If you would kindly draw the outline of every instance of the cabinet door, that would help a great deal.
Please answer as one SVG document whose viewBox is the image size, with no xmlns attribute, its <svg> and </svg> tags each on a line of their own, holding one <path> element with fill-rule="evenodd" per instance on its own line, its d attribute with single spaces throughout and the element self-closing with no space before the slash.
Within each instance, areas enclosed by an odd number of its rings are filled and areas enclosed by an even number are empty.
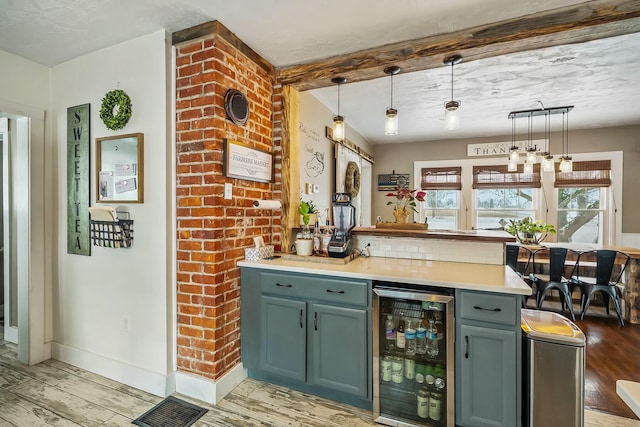
<svg viewBox="0 0 640 427">
<path fill-rule="evenodd" d="M 306 381 L 306 305 L 304 301 L 266 296 L 260 296 L 260 305 L 261 318 L 260 327 L 260 370 L 302 381 Z"/>
<path fill-rule="evenodd" d="M 457 375 L 459 380 L 457 393 L 460 399 L 457 405 L 459 415 L 457 423 L 466 427 L 502 426 L 507 427 L 515 426 L 520 424 L 517 418 L 517 400 L 516 341 L 516 333 L 512 331 L 472 326 L 462 324 L 460 328 L 460 335 L 458 339 L 459 365 Z"/>
<path fill-rule="evenodd" d="M 310 381 L 317 385 L 333 389 L 363 397 L 367 397 L 368 370 L 367 349 L 367 310 L 361 309 L 339 307 L 321 304 L 310 304 L 310 323 L 309 327 L 312 343 L 312 358 L 311 363 L 313 375 Z"/>
</svg>

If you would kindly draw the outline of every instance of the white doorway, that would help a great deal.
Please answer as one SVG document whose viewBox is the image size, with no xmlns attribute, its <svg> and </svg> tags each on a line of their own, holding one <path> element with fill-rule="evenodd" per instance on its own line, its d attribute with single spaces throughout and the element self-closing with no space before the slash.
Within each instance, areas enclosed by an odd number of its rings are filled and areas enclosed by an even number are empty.
<svg viewBox="0 0 640 427">
<path fill-rule="evenodd" d="M 45 320 L 47 311 L 45 305 L 44 255 L 46 243 L 44 221 L 45 216 L 44 193 L 44 111 L 0 102 L 0 132 L 2 136 L 2 242 L 4 318 L 4 339 L 18 344 L 18 359 L 25 364 L 34 364 L 49 358 L 45 337 Z"/>
</svg>

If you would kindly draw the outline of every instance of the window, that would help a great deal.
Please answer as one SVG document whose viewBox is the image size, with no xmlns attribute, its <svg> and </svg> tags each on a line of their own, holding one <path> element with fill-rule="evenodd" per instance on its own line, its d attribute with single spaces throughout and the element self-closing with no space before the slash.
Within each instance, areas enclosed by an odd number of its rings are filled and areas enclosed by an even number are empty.
<svg viewBox="0 0 640 427">
<path fill-rule="evenodd" d="M 425 207 L 421 212 L 421 216 L 423 215 L 427 217 L 430 228 L 441 229 L 458 229 L 458 211 L 459 207 L 458 196 L 461 189 L 461 167 L 441 167 L 439 168 L 423 168 L 421 172 L 421 189 L 426 191 Z M 423 217 L 420 221 L 424 221 Z"/>
<path fill-rule="evenodd" d="M 557 242 L 563 242 L 586 243 L 600 243 L 602 240 L 602 217 L 605 210 L 605 204 L 603 200 L 603 193 L 600 188 L 558 188 L 558 213 Z"/>
<path fill-rule="evenodd" d="M 609 160 L 595 161 L 574 162 L 573 172 L 561 172 L 557 168 L 554 185 L 557 189 L 557 201 L 558 229 L 557 242 L 586 243 L 602 243 L 604 230 L 603 221 L 607 206 L 604 189 L 611 184 L 610 174 L 611 170 L 611 163 Z"/>
<path fill-rule="evenodd" d="M 428 219 L 429 227 L 437 229 L 458 229 L 458 219 L 457 215 L 458 209 L 458 191 L 454 190 L 426 190 L 426 206 L 424 213 Z"/>
<path fill-rule="evenodd" d="M 500 227 L 510 219 L 528 216 L 553 224 L 559 233 L 547 235 L 546 242 L 593 242 L 596 238 L 599 245 L 622 245 L 622 194 L 623 152 L 611 152 L 573 153 L 573 171 L 568 175 L 540 170 L 539 165 L 534 165 L 534 174 L 524 174 L 523 168 L 508 173 L 506 157 L 473 156 L 469 158 L 448 160 L 415 161 L 413 169 L 414 188 L 427 188 L 433 184 L 443 185 L 443 181 L 460 181 L 460 190 L 440 187 L 426 189 L 426 202 L 418 203 L 419 214 L 414 219 L 419 222 L 428 217 L 430 229 L 446 228 L 451 229 L 455 217 L 456 229 L 469 230 L 475 228 L 492 229 Z M 452 170 L 461 170 L 460 176 Z"/>
<path fill-rule="evenodd" d="M 537 193 L 535 189 L 541 187 L 540 164 L 535 164 L 533 174 L 524 174 L 523 165 L 519 165 L 517 172 L 509 172 L 506 165 L 473 166 L 473 187 L 476 191 L 475 197 L 476 203 L 476 229 L 500 229 L 507 225 L 509 219 L 521 219 L 528 216 L 535 218 L 536 208 L 536 202 L 535 197 Z"/>
</svg>

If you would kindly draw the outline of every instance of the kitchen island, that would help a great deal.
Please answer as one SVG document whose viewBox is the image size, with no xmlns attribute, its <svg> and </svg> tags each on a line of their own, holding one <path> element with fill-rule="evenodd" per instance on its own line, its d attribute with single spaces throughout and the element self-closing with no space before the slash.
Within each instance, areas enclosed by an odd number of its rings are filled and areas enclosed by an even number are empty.
<svg viewBox="0 0 640 427">
<path fill-rule="evenodd" d="M 373 372 L 378 366 L 373 356 L 372 296 L 374 284 L 380 281 L 417 290 L 441 289 L 455 295 L 455 375 L 455 421 L 457 425 L 479 425 L 510 426 L 519 425 L 521 410 L 521 350 L 520 309 L 522 296 L 531 294 L 531 289 L 512 271 L 503 265 L 396 258 L 360 257 L 343 265 L 281 259 L 237 263 L 241 268 L 241 346 L 242 360 L 249 376 L 368 409 L 373 407 Z"/>
</svg>

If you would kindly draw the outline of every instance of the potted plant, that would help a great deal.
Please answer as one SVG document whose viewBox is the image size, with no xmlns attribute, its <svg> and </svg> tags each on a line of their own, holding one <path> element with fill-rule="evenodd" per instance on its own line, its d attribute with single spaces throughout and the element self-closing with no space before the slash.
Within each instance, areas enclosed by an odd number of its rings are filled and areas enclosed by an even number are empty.
<svg viewBox="0 0 640 427">
<path fill-rule="evenodd" d="M 311 233 L 309 229 L 309 224 L 312 219 L 315 224 L 315 220 L 313 217 L 317 218 L 317 208 L 312 200 L 304 201 L 306 200 L 300 199 L 299 211 L 301 218 L 302 224 L 304 225 L 303 230 L 303 238 L 311 238 Z M 305 236 L 305 231 L 308 232 L 309 236 Z"/>
<path fill-rule="evenodd" d="M 541 220 L 534 220 L 530 217 L 526 217 L 519 220 L 509 220 L 510 224 L 505 227 L 504 230 L 515 236 L 518 241 L 523 244 L 538 244 L 545 239 L 549 233 L 554 234 L 556 233 L 556 229 L 552 224 L 548 224 Z"/>
<path fill-rule="evenodd" d="M 416 201 L 423 201 L 426 194 L 424 191 L 418 191 L 415 189 L 411 190 L 405 187 L 400 187 L 396 191 L 387 193 L 387 197 L 393 197 L 397 200 L 387 202 L 387 205 L 394 205 L 394 214 L 397 223 L 407 223 L 410 211 L 418 212 L 416 208 Z"/>
</svg>

